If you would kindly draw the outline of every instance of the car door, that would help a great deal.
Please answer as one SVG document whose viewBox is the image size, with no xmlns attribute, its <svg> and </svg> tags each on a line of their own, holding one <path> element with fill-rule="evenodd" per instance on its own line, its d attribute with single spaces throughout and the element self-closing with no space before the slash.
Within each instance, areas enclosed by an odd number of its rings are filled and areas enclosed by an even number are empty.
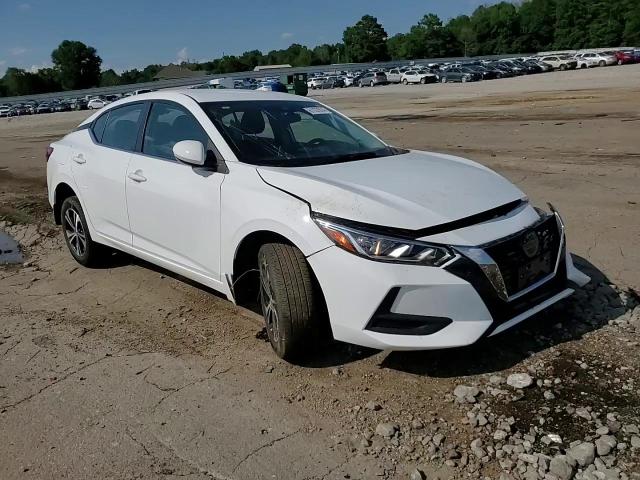
<svg viewBox="0 0 640 480">
<path fill-rule="evenodd" d="M 213 287 L 218 286 L 204 279 L 220 282 L 220 188 L 225 175 L 215 171 L 215 148 L 200 123 L 188 109 L 176 103 L 167 101 L 154 101 L 151 106 L 145 128 L 140 151 L 132 155 L 127 174 L 127 201 L 134 248 L 151 256 L 153 260 L 160 260 L 163 265 L 173 270 L 176 266 L 184 270 L 183 274 L 192 278 L 196 277 Z M 181 140 L 196 140 L 203 143 L 209 154 L 208 166 L 196 167 L 177 161 L 171 148 Z"/>
<path fill-rule="evenodd" d="M 107 111 L 95 120 L 88 130 L 90 141 L 72 150 L 72 174 L 79 188 L 79 196 L 83 204 L 84 210 L 96 232 L 110 241 L 130 246 L 132 241 L 127 211 L 125 189 L 125 179 L 131 154 L 135 150 L 146 107 L 143 103 L 133 103 Z"/>
</svg>

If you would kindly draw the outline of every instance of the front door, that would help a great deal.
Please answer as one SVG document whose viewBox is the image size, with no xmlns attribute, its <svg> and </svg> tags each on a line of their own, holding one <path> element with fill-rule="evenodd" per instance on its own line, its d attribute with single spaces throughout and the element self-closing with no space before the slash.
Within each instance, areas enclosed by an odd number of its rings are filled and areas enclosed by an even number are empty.
<svg viewBox="0 0 640 480">
<path fill-rule="evenodd" d="M 220 191 L 225 175 L 203 167 L 195 167 L 176 161 L 171 148 L 178 142 L 184 140 L 198 140 L 208 147 L 209 141 L 208 136 L 198 122 L 183 106 L 170 102 L 153 102 L 144 135 L 141 153 L 132 154 L 127 173 L 127 200 L 134 247 L 165 263 L 168 267 L 177 266 L 215 288 L 221 279 L 220 266 Z M 214 282 L 206 282 L 201 276 Z"/>
</svg>

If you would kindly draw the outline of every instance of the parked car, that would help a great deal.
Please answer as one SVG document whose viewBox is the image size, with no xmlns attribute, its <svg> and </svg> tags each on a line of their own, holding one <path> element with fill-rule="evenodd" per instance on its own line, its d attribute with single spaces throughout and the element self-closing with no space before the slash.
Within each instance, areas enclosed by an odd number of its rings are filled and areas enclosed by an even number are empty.
<svg viewBox="0 0 640 480">
<path fill-rule="evenodd" d="M 459 82 L 464 82 L 462 83 L 477 81 L 482 80 L 482 75 L 464 67 L 449 67 L 440 74 L 440 80 L 442 83 Z"/>
<path fill-rule="evenodd" d="M 328 80 L 327 77 L 315 77 L 307 81 L 308 87 L 309 88 L 313 90 L 317 89 L 321 89 L 332 88 L 333 83 Z"/>
<path fill-rule="evenodd" d="M 53 107 L 48 103 L 40 103 L 36 108 L 36 112 L 37 114 L 48 113 L 52 113 L 53 111 Z"/>
<path fill-rule="evenodd" d="M 109 104 L 110 102 L 104 99 L 98 98 L 94 98 L 90 100 L 89 100 L 87 104 L 87 108 L 90 110 L 96 109 L 100 109 Z"/>
<path fill-rule="evenodd" d="M 472 64 L 473 65 L 465 65 L 465 68 L 472 71 L 480 74 L 483 80 L 489 80 L 499 78 L 503 76 L 501 72 L 497 70 L 488 68 L 484 66 Z"/>
<path fill-rule="evenodd" d="M 71 111 L 71 107 L 69 103 L 65 102 L 60 102 L 54 106 L 54 111 L 57 112 Z"/>
<path fill-rule="evenodd" d="M 259 85 L 256 89 L 258 91 L 271 91 L 275 92 L 288 93 L 287 86 L 279 81 L 267 81 L 269 82 L 264 82 Z"/>
<path fill-rule="evenodd" d="M 361 87 L 369 86 L 372 87 L 383 85 L 387 85 L 389 83 L 386 74 L 383 72 L 367 72 L 360 77 L 357 82 L 358 86 Z"/>
<path fill-rule="evenodd" d="M 6 117 L 10 116 L 11 107 L 8 105 L 3 105 L 1 106 L 0 107 L 0 117 Z"/>
<path fill-rule="evenodd" d="M 575 58 L 570 57 L 561 55 L 550 55 L 548 56 L 544 56 L 540 58 L 540 61 L 545 63 L 549 65 L 554 69 L 563 71 L 577 68 L 578 62 Z"/>
<path fill-rule="evenodd" d="M 344 86 L 347 87 L 353 86 L 354 82 L 354 77 L 352 76 L 346 75 L 348 76 L 343 76 L 341 77 L 344 83 Z"/>
<path fill-rule="evenodd" d="M 388 82 L 392 84 L 396 84 L 401 83 L 403 74 L 406 70 L 403 72 L 398 68 L 393 68 L 395 69 L 390 69 L 386 74 Z"/>
<path fill-rule="evenodd" d="M 281 358 L 293 359 L 322 344 L 323 336 L 331 333 L 336 340 L 378 349 L 415 350 L 464 346 L 508 329 L 566 297 L 590 280 L 575 267 L 566 243 L 564 222 L 552 206 L 549 212 L 532 206 L 524 193 L 505 178 L 476 163 L 450 155 L 406 150 L 389 146 L 356 123 L 311 99 L 278 93 L 228 90 L 188 90 L 156 93 L 107 106 L 47 149 L 48 199 L 72 257 L 86 267 L 105 261 L 105 247 L 116 248 L 218 291 L 237 304 L 248 305 L 258 296 L 270 344 Z"/>
<path fill-rule="evenodd" d="M 30 110 L 25 106 L 21 104 L 16 104 L 11 107 L 8 116 L 19 116 L 26 115 L 30 114 Z"/>
<path fill-rule="evenodd" d="M 421 84 L 432 83 L 436 82 L 436 75 L 428 71 L 424 70 L 408 70 L 401 75 L 401 81 L 404 85 L 413 84 Z"/>
<path fill-rule="evenodd" d="M 615 56 L 606 55 L 598 53 L 590 52 L 586 53 L 581 53 L 576 55 L 576 59 L 578 63 L 578 68 L 589 68 L 598 66 L 602 67 L 607 66 L 614 65 L 618 62 Z"/>
<path fill-rule="evenodd" d="M 638 61 L 636 57 L 632 51 L 615 51 L 614 55 L 616 59 L 616 64 L 621 65 L 635 63 Z"/>
<path fill-rule="evenodd" d="M 329 76 L 328 78 L 327 76 L 327 81 L 330 85 L 330 88 L 343 88 L 346 86 L 344 81 L 341 77 L 335 76 Z"/>
<path fill-rule="evenodd" d="M 81 98 L 77 98 L 79 99 L 73 99 L 70 103 L 71 109 L 74 110 L 86 110 L 88 107 L 88 101 L 85 100 Z"/>
</svg>

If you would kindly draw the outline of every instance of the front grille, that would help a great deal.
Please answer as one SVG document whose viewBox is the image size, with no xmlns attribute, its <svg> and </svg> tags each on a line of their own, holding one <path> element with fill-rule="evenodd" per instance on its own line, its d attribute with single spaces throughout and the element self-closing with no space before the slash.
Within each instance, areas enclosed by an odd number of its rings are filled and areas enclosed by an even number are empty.
<svg viewBox="0 0 640 480">
<path fill-rule="evenodd" d="M 562 236 L 556 217 L 552 215 L 536 225 L 505 240 L 492 245 L 484 249 L 493 259 L 501 272 L 508 296 L 513 296 L 553 273 L 556 266 L 559 252 L 561 248 Z"/>
</svg>

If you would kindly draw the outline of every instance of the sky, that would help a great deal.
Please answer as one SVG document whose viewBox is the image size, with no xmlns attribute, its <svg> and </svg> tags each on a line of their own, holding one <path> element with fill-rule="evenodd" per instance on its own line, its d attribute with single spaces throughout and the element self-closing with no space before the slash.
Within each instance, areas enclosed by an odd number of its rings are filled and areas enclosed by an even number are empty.
<svg viewBox="0 0 640 480">
<path fill-rule="evenodd" d="M 324 0 L 311 7 L 309 1 L 277 0 L 110 0 L 106 1 L 84 0 L 0 0 L 0 76 L 10 66 L 33 70 L 51 65 L 50 53 L 64 40 L 78 40 L 96 48 L 103 61 L 103 69 L 112 68 L 119 72 L 132 68 L 140 68 L 153 63 L 178 63 L 183 60 L 206 61 L 227 54 L 239 55 L 248 50 L 258 49 L 264 52 L 288 47 L 292 42 L 310 46 L 341 41 L 343 30 L 366 14 L 376 16 L 390 35 L 406 31 L 426 13 L 437 13 L 444 21 L 461 13 L 470 14 L 478 5 L 496 2 L 488 0 Z"/>
</svg>

